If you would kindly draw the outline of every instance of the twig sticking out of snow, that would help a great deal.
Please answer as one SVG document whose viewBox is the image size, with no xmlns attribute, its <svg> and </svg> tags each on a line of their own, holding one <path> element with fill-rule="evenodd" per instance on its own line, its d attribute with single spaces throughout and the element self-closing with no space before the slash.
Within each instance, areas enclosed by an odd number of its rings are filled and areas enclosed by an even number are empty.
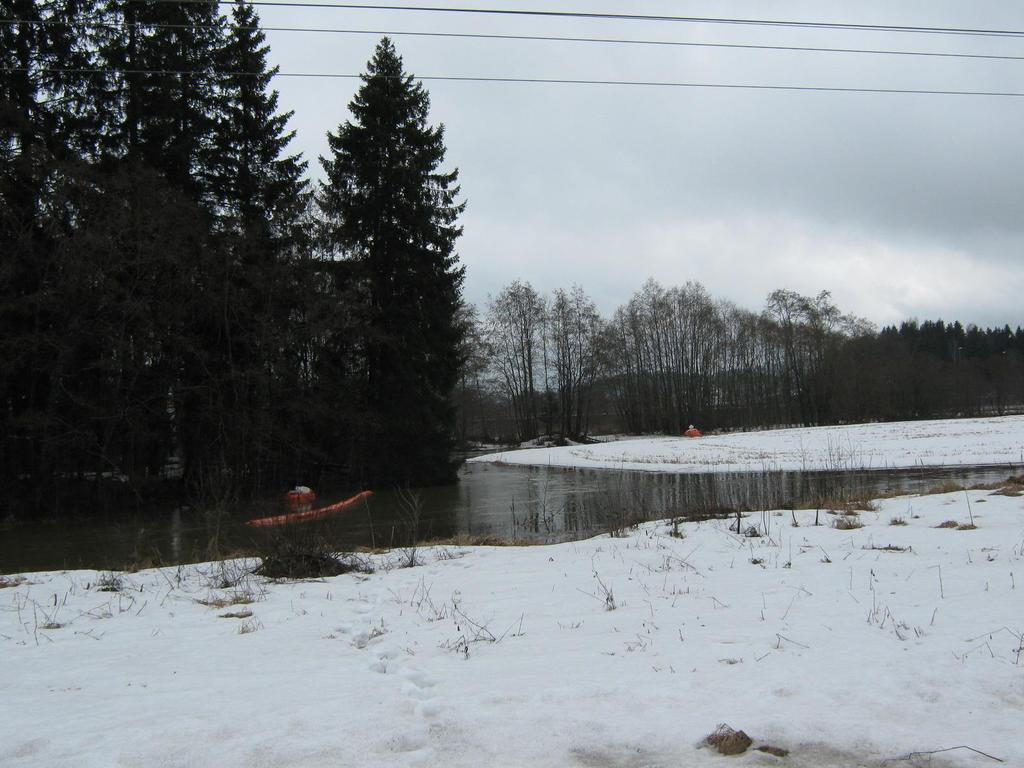
<svg viewBox="0 0 1024 768">
<path fill-rule="evenodd" d="M 967 745 L 959 745 L 957 746 L 934 750 L 913 752 L 901 759 L 906 760 L 910 760 L 916 757 L 936 754 L 961 749 L 965 749 L 1000 763 L 1004 763 L 1004 760 Z"/>
</svg>

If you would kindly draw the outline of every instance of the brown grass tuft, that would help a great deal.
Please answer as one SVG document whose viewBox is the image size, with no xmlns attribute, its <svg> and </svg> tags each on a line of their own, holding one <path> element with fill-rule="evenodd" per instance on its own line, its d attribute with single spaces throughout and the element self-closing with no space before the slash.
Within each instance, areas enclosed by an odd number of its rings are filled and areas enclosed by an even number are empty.
<svg viewBox="0 0 1024 768">
<path fill-rule="evenodd" d="M 952 520 L 948 520 L 935 526 L 936 528 L 945 529 L 956 529 L 959 525 L 956 521 Z"/>
<path fill-rule="evenodd" d="M 1006 486 L 997 489 L 992 492 L 991 495 L 998 495 L 1010 497 L 1019 497 L 1024 496 L 1024 487 L 1016 486 Z"/>
<path fill-rule="evenodd" d="M 850 530 L 862 528 L 863 524 L 857 516 L 840 516 L 832 520 L 832 527 L 838 530 Z"/>
<path fill-rule="evenodd" d="M 965 523 L 957 526 L 955 530 L 976 530 L 977 526 L 972 523 Z"/>
<path fill-rule="evenodd" d="M 912 551 L 912 547 L 908 546 L 891 545 L 879 546 L 872 545 L 862 547 L 863 549 L 868 550 L 892 552 L 905 552 Z"/>
<path fill-rule="evenodd" d="M 481 534 L 459 534 L 451 537 L 431 539 L 424 542 L 424 546 L 488 546 L 495 547 L 540 545 L 548 542 L 533 541 L 518 539 L 505 539 L 489 533 Z"/>
<path fill-rule="evenodd" d="M 0 589 L 16 587 L 26 582 L 26 579 L 22 576 L 15 575 L 17 576 L 0 576 Z"/>
<path fill-rule="evenodd" d="M 855 514 L 860 511 L 876 511 L 877 507 L 872 496 L 855 494 L 845 497 L 817 497 L 798 501 L 793 504 L 791 508 L 807 510 L 811 509 L 848 514 Z"/>
<path fill-rule="evenodd" d="M 890 526 L 906 526 L 907 524 L 906 520 L 901 517 L 892 517 L 889 523 Z"/>
<path fill-rule="evenodd" d="M 229 595 L 216 597 L 212 596 L 205 600 L 197 600 L 196 602 L 207 607 L 218 609 L 236 605 L 248 605 L 255 602 L 255 596 L 249 592 L 239 592 Z"/>
<path fill-rule="evenodd" d="M 947 482 L 940 483 L 922 492 L 920 495 L 936 495 L 963 491 L 965 488 L 962 484 L 951 481 L 945 481 Z"/>
<path fill-rule="evenodd" d="M 262 622 L 257 618 L 251 618 L 242 621 L 238 626 L 238 634 L 244 635 L 245 634 L 249 634 L 257 631 L 263 628 Z"/>
</svg>

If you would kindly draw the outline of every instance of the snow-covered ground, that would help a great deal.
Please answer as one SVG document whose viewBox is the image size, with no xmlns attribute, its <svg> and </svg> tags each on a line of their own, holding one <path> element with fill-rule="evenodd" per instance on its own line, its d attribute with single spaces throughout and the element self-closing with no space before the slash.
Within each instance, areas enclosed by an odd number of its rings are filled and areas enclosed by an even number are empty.
<svg viewBox="0 0 1024 768">
<path fill-rule="evenodd" d="M 377 573 L 298 583 L 274 583 L 246 575 L 236 587 L 216 588 L 221 576 L 239 577 L 239 568 L 214 564 L 145 571 L 115 579 L 92 571 L 25 574 L 0 591 L 0 766 L 187 766 L 191 767 L 366 766 L 629 766 L 989 766 L 995 761 L 965 748 L 899 761 L 913 753 L 968 746 L 1016 766 L 1024 766 L 1024 653 L 1024 498 L 974 492 L 887 499 L 860 515 L 861 529 L 813 525 L 814 512 L 763 514 L 748 516 L 743 524 L 768 527 L 761 538 L 739 536 L 723 521 L 681 524 L 678 539 L 666 523 L 650 523 L 619 537 L 531 548 L 437 548 L 422 550 L 423 566 L 393 569 L 399 554 L 376 555 Z M 784 760 L 757 751 L 726 759 L 700 746 L 702 738 L 723 722 L 749 733 L 755 743 L 791 750 Z M 935 527 L 946 520 L 967 524 L 973 518 L 976 530 Z M 255 602 L 224 605 L 241 596 Z"/>
<path fill-rule="evenodd" d="M 680 437 L 638 438 L 597 444 L 509 451 L 472 458 L 468 461 L 557 467 L 655 471 L 683 473 L 782 470 L 839 470 L 947 466 L 974 464 L 1024 464 L 1024 415 L 993 418 L 922 421 L 786 429 L 714 435 L 693 439 Z"/>
</svg>

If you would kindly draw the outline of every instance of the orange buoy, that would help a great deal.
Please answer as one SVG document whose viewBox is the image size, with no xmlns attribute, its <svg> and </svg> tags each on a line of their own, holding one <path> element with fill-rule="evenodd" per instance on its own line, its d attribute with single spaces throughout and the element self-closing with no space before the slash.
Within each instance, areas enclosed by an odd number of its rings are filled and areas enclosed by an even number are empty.
<svg viewBox="0 0 1024 768">
<path fill-rule="evenodd" d="M 247 521 L 246 525 L 257 527 L 271 527 L 300 522 L 306 522 L 323 518 L 333 513 L 342 511 L 373 495 L 372 491 L 366 490 L 338 503 L 315 509 L 309 508 L 288 514 L 254 519 Z M 293 490 L 286 495 L 287 502 L 291 507 Z M 309 492 L 315 499 L 315 494 Z"/>
<path fill-rule="evenodd" d="M 304 486 L 297 486 L 294 490 L 288 491 L 285 497 L 285 503 L 292 512 L 303 512 L 311 510 L 313 501 L 316 499 L 316 493 L 311 489 Z"/>
</svg>

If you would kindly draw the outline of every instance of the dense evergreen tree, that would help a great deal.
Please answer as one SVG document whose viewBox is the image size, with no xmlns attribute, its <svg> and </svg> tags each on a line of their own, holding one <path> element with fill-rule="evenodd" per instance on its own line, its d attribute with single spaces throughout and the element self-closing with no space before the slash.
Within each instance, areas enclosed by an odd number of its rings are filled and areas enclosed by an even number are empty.
<svg viewBox="0 0 1024 768">
<path fill-rule="evenodd" d="M 54 352 L 65 340 L 60 327 L 62 309 L 51 300 L 62 278 L 61 266 L 54 258 L 55 245 L 73 224 L 74 209 L 66 206 L 59 191 L 67 177 L 77 175 L 80 155 L 86 152 L 94 132 L 93 113 L 83 101 L 82 73 L 71 71 L 90 67 L 92 54 L 84 36 L 63 22 L 83 8 L 74 0 L 3 0 L 0 11 L 5 18 L 22 21 L 0 25 L 0 263 L 0 359 L 4 362 L 0 377 L 0 470 L 7 478 L 52 472 L 56 462 L 56 433 L 64 428 L 55 416 L 55 396 L 60 383 L 55 377 Z"/>
<path fill-rule="evenodd" d="M 161 172 L 172 186 L 185 192 L 195 200 L 208 204 L 217 101 L 215 67 L 223 36 L 222 23 L 215 4 L 122 0 L 126 22 L 135 21 L 126 31 L 125 62 L 127 68 L 146 74 L 126 74 L 126 130 L 129 155 L 136 154 L 145 165 Z"/>
<path fill-rule="evenodd" d="M 366 411 L 361 454 L 365 477 L 415 483 L 438 482 L 451 476 L 448 454 L 455 420 L 451 396 L 459 374 L 462 327 L 457 318 L 464 272 L 453 249 L 462 229 L 455 223 L 465 204 L 457 203 L 457 171 L 442 172 L 444 157 L 443 126 L 428 126 L 429 98 L 423 87 L 407 74 L 391 41 L 385 37 L 378 45 L 359 90 L 349 107 L 353 117 L 328 136 L 331 155 L 322 160 L 327 176 L 318 200 L 326 221 L 326 243 L 352 265 L 352 276 L 366 296 L 365 334 L 360 346 L 363 401 Z"/>
<path fill-rule="evenodd" d="M 289 378 L 284 352 L 292 347 L 288 320 L 297 303 L 309 294 L 300 288 L 295 262 L 297 248 L 304 239 L 300 229 L 307 198 L 303 176 L 307 163 L 285 153 L 294 133 L 286 130 L 291 113 L 278 112 L 278 94 L 270 86 L 276 70 L 267 65 L 268 48 L 254 8 L 241 2 L 233 6 L 231 22 L 216 60 L 218 72 L 231 73 L 219 80 L 217 120 L 213 135 L 208 193 L 215 217 L 214 244 L 218 259 L 206 293 L 209 307 L 215 308 L 210 328 L 209 356 L 216 361 L 203 381 L 207 397 L 202 418 L 190 426 L 192 456 L 210 446 L 203 436 L 214 430 L 222 434 L 224 442 L 207 461 L 229 466 L 234 482 L 258 488 L 264 473 L 280 463 L 280 446 L 290 433 L 277 417 L 280 401 L 295 395 L 283 382 Z"/>
</svg>

